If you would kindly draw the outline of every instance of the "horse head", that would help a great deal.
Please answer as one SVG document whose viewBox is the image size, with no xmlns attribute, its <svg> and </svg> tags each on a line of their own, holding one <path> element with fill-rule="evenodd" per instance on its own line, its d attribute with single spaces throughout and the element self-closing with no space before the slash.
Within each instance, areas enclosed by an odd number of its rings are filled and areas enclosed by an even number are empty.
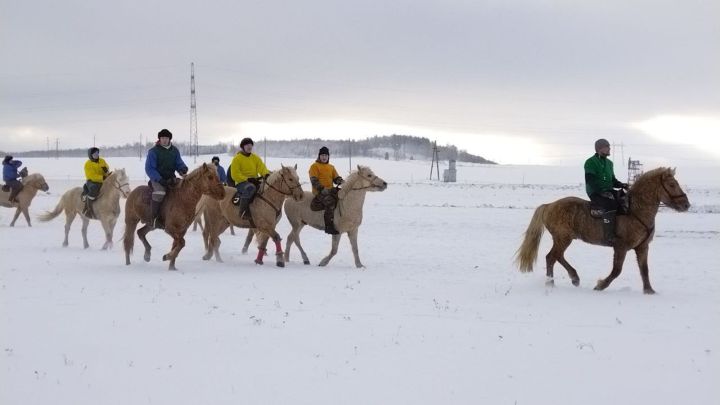
<svg viewBox="0 0 720 405">
<path fill-rule="evenodd" d="M 109 177 L 112 177 L 113 185 L 116 188 L 121 192 L 123 198 L 127 198 L 131 190 L 129 184 L 129 179 L 126 172 L 124 168 L 120 169 L 114 171 Z"/>
<path fill-rule="evenodd" d="M 689 199 L 675 178 L 676 169 L 664 168 L 661 172 L 659 181 L 661 186 L 658 191 L 658 197 L 661 202 L 675 210 L 680 212 L 684 212 L 688 210 L 690 206 Z"/>
<path fill-rule="evenodd" d="M 41 174 L 37 173 L 33 173 L 23 178 L 23 185 L 33 187 L 41 190 L 45 192 L 49 191 L 49 187 L 44 178 Z"/>
<path fill-rule="evenodd" d="M 194 179 L 197 175 L 201 192 L 208 195 L 214 199 L 219 200 L 223 199 L 225 196 L 225 189 L 218 176 L 217 170 L 214 166 L 210 167 L 207 163 L 202 163 L 204 164 L 186 177 L 186 180 L 190 180 L 191 174 Z"/>
<path fill-rule="evenodd" d="M 299 201 L 303 198 L 304 194 L 299 178 L 296 171 L 297 165 L 293 167 L 289 166 L 285 166 L 281 164 L 280 176 L 282 180 L 281 188 L 282 192 L 286 193 L 292 196 L 295 201 Z"/>
<path fill-rule="evenodd" d="M 382 191 L 386 190 L 387 186 L 387 182 L 381 178 L 374 174 L 374 172 L 368 166 L 363 166 L 357 165 L 358 170 L 357 173 L 359 177 L 358 181 L 362 184 L 355 188 L 366 188 L 370 191 Z"/>
</svg>

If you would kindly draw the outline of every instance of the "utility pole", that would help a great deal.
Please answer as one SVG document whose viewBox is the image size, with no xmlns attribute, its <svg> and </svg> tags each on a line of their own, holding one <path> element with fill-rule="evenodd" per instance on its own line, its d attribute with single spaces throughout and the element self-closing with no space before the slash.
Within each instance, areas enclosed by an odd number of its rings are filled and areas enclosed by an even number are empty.
<svg viewBox="0 0 720 405">
<path fill-rule="evenodd" d="M 197 122 L 196 100 L 195 83 L 194 67 L 194 63 L 191 63 L 191 99 L 190 103 L 191 121 L 191 145 L 195 144 L 194 145 L 194 162 L 197 162 L 197 159 L 199 151 L 198 139 Z"/>
<path fill-rule="evenodd" d="M 59 159 L 59 138 L 56 138 L 56 159 Z"/>
<path fill-rule="evenodd" d="M 263 142 L 264 150 L 264 157 L 263 159 L 265 164 L 267 164 L 267 138 L 265 137 Z"/>
<path fill-rule="evenodd" d="M 430 180 L 432 180 L 433 173 L 433 169 L 435 166 L 436 170 L 438 182 L 440 180 L 439 171 L 439 157 L 437 147 L 437 141 L 435 141 L 433 145 L 432 158 L 430 174 Z"/>
<path fill-rule="evenodd" d="M 51 155 L 50 148 L 50 144 L 49 137 L 46 137 L 46 149 L 47 157 L 49 160 Z"/>
</svg>

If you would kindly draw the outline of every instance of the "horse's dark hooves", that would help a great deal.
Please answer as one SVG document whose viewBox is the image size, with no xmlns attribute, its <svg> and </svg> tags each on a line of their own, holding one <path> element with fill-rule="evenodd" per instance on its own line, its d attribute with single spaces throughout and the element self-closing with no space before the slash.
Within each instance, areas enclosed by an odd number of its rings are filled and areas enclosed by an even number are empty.
<svg viewBox="0 0 720 405">
<path fill-rule="evenodd" d="M 150 262 L 150 258 L 151 259 L 150 255 L 144 255 L 144 259 L 146 262 Z"/>
<path fill-rule="evenodd" d="M 285 267 L 285 266 L 284 262 L 278 262 L 276 263 L 277 267 Z"/>
<path fill-rule="evenodd" d="M 643 290 L 644 294 L 649 295 L 653 295 L 657 293 L 651 288 L 649 289 L 645 289 Z"/>
<path fill-rule="evenodd" d="M 310 265 L 310 261 L 308 259 L 307 261 L 303 261 L 303 264 L 306 265 Z"/>
<path fill-rule="evenodd" d="M 264 262 L 259 260 L 255 260 L 255 263 L 258 265 L 264 265 Z"/>
<path fill-rule="evenodd" d="M 164 256 L 163 254 L 162 260 L 165 261 L 169 260 L 169 256 L 170 255 L 166 254 Z"/>
<path fill-rule="evenodd" d="M 573 283 L 571 284 L 577 287 L 578 285 L 579 287 L 580 281 L 579 279 L 574 279 L 570 281 Z"/>
</svg>

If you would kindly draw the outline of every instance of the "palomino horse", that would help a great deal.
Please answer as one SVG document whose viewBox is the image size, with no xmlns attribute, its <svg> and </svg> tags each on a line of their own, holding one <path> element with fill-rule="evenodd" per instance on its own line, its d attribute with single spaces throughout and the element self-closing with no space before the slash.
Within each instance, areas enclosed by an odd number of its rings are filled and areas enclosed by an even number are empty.
<svg viewBox="0 0 720 405">
<path fill-rule="evenodd" d="M 46 212 L 38 217 L 40 221 L 47 222 L 57 217 L 64 210 L 66 215 L 64 247 L 68 247 L 68 237 L 72 222 L 78 213 L 83 221 L 81 230 L 84 248 L 88 248 L 87 231 L 90 219 L 99 219 L 104 229 L 106 240 L 101 250 L 105 250 L 113 247 L 113 234 L 116 223 L 121 211 L 119 201 L 121 196 L 126 198 L 130 192 L 129 181 L 125 169 L 120 169 L 112 172 L 104 181 L 97 197 L 93 204 L 94 218 L 89 218 L 82 214 L 85 203 L 81 200 L 83 187 L 75 187 L 65 192 L 53 211 Z"/>
<path fill-rule="evenodd" d="M 616 239 L 613 245 L 614 255 L 612 271 L 606 278 L 598 280 L 595 290 L 604 290 L 620 274 L 628 250 L 635 249 L 643 284 L 644 294 L 655 294 L 649 280 L 648 255 L 649 245 L 654 235 L 656 216 L 660 202 L 679 212 L 688 211 L 690 204 L 687 197 L 675 178 L 675 169 L 659 168 L 648 172 L 639 177 L 629 191 L 629 215 L 617 217 Z M 578 238 L 590 244 L 603 245 L 602 219 L 590 217 L 589 201 L 574 197 L 566 197 L 551 203 L 542 205 L 537 208 L 528 227 L 522 244 L 516 254 L 516 261 L 521 272 L 530 272 L 537 257 L 539 244 L 545 227 L 553 237 L 553 246 L 546 256 L 547 274 L 547 285 L 554 285 L 553 266 L 557 260 L 567 270 L 573 285 L 578 286 L 580 281 L 577 271 L 564 259 L 564 253 L 573 240 Z"/>
<path fill-rule="evenodd" d="M 196 205 L 204 193 L 215 199 L 222 199 L 225 195 L 225 190 L 218 177 L 216 169 L 205 163 L 203 165 L 195 169 L 184 177 L 177 186 L 169 187 L 160 212 L 164 222 L 164 231 L 173 238 L 172 250 L 163 256 L 163 260 L 169 260 L 169 270 L 176 270 L 175 261 L 180 251 L 185 245 L 184 236 L 195 217 Z M 150 261 L 151 255 L 151 247 L 146 238 L 147 233 L 155 229 L 151 226 L 150 197 L 151 191 L 149 186 L 139 186 L 132 191 L 127 199 L 125 209 L 125 219 L 124 246 L 126 261 L 126 265 L 130 265 L 130 254 L 133 250 L 135 229 L 140 221 L 146 224 L 136 232 L 145 247 L 144 258 L 145 262 Z"/>
<path fill-rule="evenodd" d="M 259 250 L 255 262 L 262 265 L 269 237 L 273 237 L 276 247 L 276 266 L 284 267 L 281 239 L 275 228 L 280 218 L 282 205 L 285 199 L 291 197 L 297 200 L 301 199 L 304 193 L 296 171 L 296 167 L 281 166 L 281 170 L 272 172 L 268 178 L 263 181 L 259 187 L 258 192 L 250 206 L 250 210 L 258 237 L 258 244 Z M 248 228 L 252 225 L 247 220 L 241 219 L 238 207 L 231 203 L 235 188 L 226 187 L 226 197 L 220 201 L 214 201 L 204 198 L 202 208 L 205 224 L 203 235 L 207 251 L 202 259 L 209 260 L 214 254 L 217 261 L 222 261 L 219 252 L 220 241 L 219 236 L 228 226 L 232 225 L 243 228 Z"/>
<path fill-rule="evenodd" d="M 343 232 L 348 234 L 357 269 L 363 267 L 359 257 L 357 241 L 358 229 L 362 222 L 362 213 L 365 196 L 367 191 L 384 191 L 387 187 L 387 182 L 375 175 L 369 167 L 357 166 L 358 170 L 351 173 L 338 193 L 338 205 L 335 211 L 334 223 L 339 234 L 332 236 L 332 245 L 330 254 L 322 259 L 318 266 L 325 266 L 336 255 L 340 238 Z M 310 207 L 313 195 L 308 192 L 301 201 L 296 202 L 288 201 L 285 205 L 285 213 L 292 227 L 286 242 L 285 261 L 289 260 L 290 249 L 294 241 L 302 256 L 304 264 L 309 265 L 310 261 L 301 245 L 299 236 L 302 229 L 306 224 L 319 230 L 324 230 L 324 222 L 323 211 L 312 211 Z"/>
<path fill-rule="evenodd" d="M 16 198 L 17 202 L 11 203 L 8 201 L 10 192 L 0 191 L 0 206 L 10 208 L 16 207 L 16 211 L 12 220 L 9 226 L 14 227 L 16 221 L 21 213 L 23 213 L 29 227 L 31 227 L 31 222 L 28 210 L 32 200 L 36 195 L 39 189 L 45 192 L 49 191 L 49 187 L 42 175 L 38 173 L 35 173 L 28 175 L 22 179 L 23 187 Z"/>
</svg>

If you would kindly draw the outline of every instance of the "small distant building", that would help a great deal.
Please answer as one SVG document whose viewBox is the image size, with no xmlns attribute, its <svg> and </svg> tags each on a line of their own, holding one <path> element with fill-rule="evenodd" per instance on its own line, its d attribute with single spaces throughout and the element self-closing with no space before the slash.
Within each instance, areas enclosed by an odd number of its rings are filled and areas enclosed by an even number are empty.
<svg viewBox="0 0 720 405">
<path fill-rule="evenodd" d="M 456 161 L 454 160 L 449 160 L 449 168 L 444 170 L 443 175 L 443 181 L 446 182 L 456 182 L 456 176 L 457 172 L 456 167 Z"/>
</svg>

